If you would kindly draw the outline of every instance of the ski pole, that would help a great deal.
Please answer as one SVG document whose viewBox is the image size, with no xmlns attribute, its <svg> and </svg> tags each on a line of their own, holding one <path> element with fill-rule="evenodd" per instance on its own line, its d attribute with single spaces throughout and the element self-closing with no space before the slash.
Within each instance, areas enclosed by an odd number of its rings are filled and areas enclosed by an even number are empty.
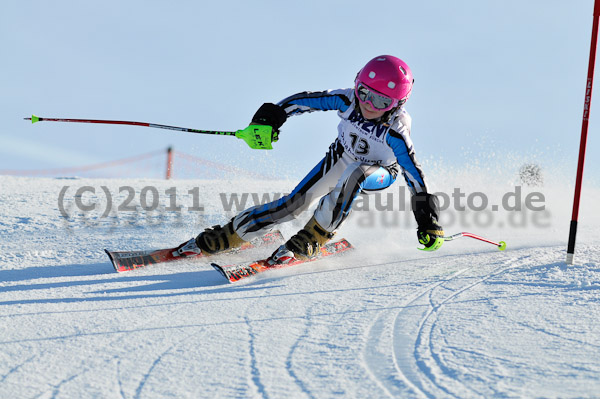
<svg viewBox="0 0 600 399">
<path fill-rule="evenodd" d="M 498 247 L 499 250 L 502 251 L 506 249 L 506 244 L 503 240 L 497 243 L 493 241 L 487 239 L 471 233 L 466 232 L 462 232 L 460 233 L 454 234 L 449 236 L 445 236 L 443 237 L 445 241 L 450 241 L 463 237 L 468 237 L 492 244 Z"/>
<path fill-rule="evenodd" d="M 244 129 L 236 131 L 217 131 L 203 130 L 180 127 L 143 122 L 111 120 L 79 119 L 53 118 L 44 118 L 33 115 L 29 118 L 24 118 L 24 120 L 30 120 L 34 123 L 41 121 L 68 122 L 83 123 L 108 124 L 140 126 L 172 130 L 193 133 L 230 136 L 234 136 L 243 140 L 253 149 L 272 149 L 271 143 L 277 140 L 277 133 L 272 131 L 272 126 L 255 125 L 251 125 Z"/>
</svg>

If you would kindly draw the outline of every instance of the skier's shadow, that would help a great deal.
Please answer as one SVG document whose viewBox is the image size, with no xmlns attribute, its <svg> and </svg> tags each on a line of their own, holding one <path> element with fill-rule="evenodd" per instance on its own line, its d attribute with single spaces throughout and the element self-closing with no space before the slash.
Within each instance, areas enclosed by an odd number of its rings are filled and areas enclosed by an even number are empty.
<svg viewBox="0 0 600 399">
<path fill-rule="evenodd" d="M 0 270 L 0 281 L 7 282 L 16 282 L 21 284 L 11 284 L 0 287 L 0 293 L 9 293 L 12 300 L 0 301 L 0 305 L 35 303 L 55 303 L 123 300 L 144 298 L 171 297 L 198 294 L 200 289 L 203 294 L 217 293 L 227 290 L 230 286 L 213 268 L 179 272 L 166 272 L 159 274 L 146 274 L 142 270 L 116 274 L 110 262 L 91 264 L 77 264 L 57 266 L 31 267 L 14 270 Z M 73 288 L 67 295 L 60 297 L 56 296 L 32 299 L 19 297 L 18 292 L 31 292 L 37 290 L 54 290 L 62 288 Z M 109 286 L 117 284 L 117 289 Z M 128 295 L 113 295 L 115 294 L 130 294 Z M 206 287 L 215 287 L 207 290 Z M 35 280 L 41 280 L 38 284 Z"/>
<path fill-rule="evenodd" d="M 115 293 L 124 293 L 162 291 L 185 290 L 207 287 L 218 286 L 226 286 L 228 285 L 220 275 L 215 270 L 200 270 L 196 271 L 192 271 L 168 273 L 157 275 L 143 275 L 137 276 L 133 275 L 134 271 L 131 275 L 118 279 L 119 282 L 130 283 L 138 283 L 145 282 L 148 284 L 138 285 L 132 285 L 111 289 L 104 289 L 95 293 L 104 293 L 108 294 Z M 197 294 L 197 292 L 191 292 Z M 182 293 L 176 294 L 181 295 Z"/>
<path fill-rule="evenodd" d="M 84 277 L 89 276 L 104 275 L 114 270 L 109 261 L 92 264 L 76 264 L 56 266 L 44 266 L 28 267 L 20 269 L 6 270 L 0 270 L 0 281 L 9 282 L 28 281 L 38 279 L 69 277 Z"/>
</svg>

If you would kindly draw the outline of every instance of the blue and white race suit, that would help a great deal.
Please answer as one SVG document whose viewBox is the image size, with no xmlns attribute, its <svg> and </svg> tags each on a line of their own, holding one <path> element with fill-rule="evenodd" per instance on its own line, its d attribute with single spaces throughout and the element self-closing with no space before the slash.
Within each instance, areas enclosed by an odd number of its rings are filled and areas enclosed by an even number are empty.
<svg viewBox="0 0 600 399">
<path fill-rule="evenodd" d="M 400 169 L 412 194 L 428 192 L 422 171 L 415 158 L 415 152 L 410 137 L 411 119 L 408 113 L 401 107 L 387 117 L 385 122 L 370 121 L 363 117 L 357 105 L 353 89 L 341 89 L 318 92 L 305 92 L 293 95 L 278 103 L 285 111 L 288 116 L 317 111 L 337 110 L 341 120 L 338 126 L 338 136 L 325 156 L 294 189 L 290 194 L 270 203 L 249 208 L 241 213 L 233 219 L 233 227 L 241 238 L 248 241 L 269 231 L 277 224 L 294 219 L 319 200 L 314 216 L 319 225 L 332 234 L 349 215 L 353 201 L 360 193 L 368 193 L 388 188 L 395 180 Z"/>
</svg>

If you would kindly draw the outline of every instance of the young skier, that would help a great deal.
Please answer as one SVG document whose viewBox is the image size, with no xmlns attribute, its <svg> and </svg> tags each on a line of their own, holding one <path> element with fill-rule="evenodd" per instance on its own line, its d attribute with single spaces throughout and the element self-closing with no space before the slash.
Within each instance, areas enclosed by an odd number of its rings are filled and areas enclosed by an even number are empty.
<svg viewBox="0 0 600 399">
<path fill-rule="evenodd" d="M 389 187 L 395 180 L 400 170 L 412 195 L 412 208 L 418 225 L 417 239 L 428 250 L 436 250 L 442 245 L 444 232 L 438 221 L 438 199 L 428 192 L 423 173 L 415 158 L 415 152 L 410 138 L 411 118 L 403 107 L 411 93 L 413 82 L 412 73 L 407 64 L 395 56 L 383 55 L 370 60 L 357 74 L 354 88 L 316 92 L 305 92 L 293 95 L 276 104 L 264 103 L 252 118 L 252 124 L 271 126 L 276 135 L 289 116 L 318 111 L 336 110 L 341 120 L 338 126 L 338 136 L 323 159 L 317 164 L 289 195 L 267 204 L 252 207 L 240 213 L 225 225 L 211 227 L 178 248 L 179 256 L 192 256 L 201 253 L 212 255 L 241 245 L 272 230 L 276 225 L 296 218 L 318 200 L 317 208 L 306 226 L 275 251 L 268 260 L 270 264 L 285 263 L 318 255 L 320 247 L 330 239 L 350 213 L 354 199 L 361 193 L 366 194 Z"/>
</svg>

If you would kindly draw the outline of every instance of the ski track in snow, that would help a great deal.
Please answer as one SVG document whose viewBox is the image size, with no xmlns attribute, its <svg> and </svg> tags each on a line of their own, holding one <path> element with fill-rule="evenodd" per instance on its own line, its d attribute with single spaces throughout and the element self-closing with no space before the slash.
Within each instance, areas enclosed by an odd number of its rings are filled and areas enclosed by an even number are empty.
<svg viewBox="0 0 600 399">
<path fill-rule="evenodd" d="M 257 344 L 258 335 L 255 329 L 257 328 L 251 320 L 249 315 L 252 305 L 260 301 L 260 298 L 256 298 L 249 302 L 245 309 L 244 316 L 245 327 L 247 332 L 247 347 L 249 358 L 250 381 L 252 382 L 254 389 L 261 398 L 268 398 L 267 390 L 261 379 L 260 361 L 258 358 L 257 348 L 258 342 Z"/>
<path fill-rule="evenodd" d="M 578 264 L 568 267 L 563 264 L 564 245 L 554 245 L 555 235 L 567 236 L 564 230 L 491 230 L 490 237 L 510 235 L 520 245 L 500 254 L 474 241 L 463 240 L 447 244 L 434 255 L 415 252 L 414 231 L 394 230 L 388 238 L 376 237 L 350 220 L 342 232 L 357 248 L 353 253 L 299 267 L 272 271 L 237 284 L 227 284 L 207 263 L 194 261 L 155 266 L 120 274 L 115 273 L 101 249 L 146 249 L 178 244 L 198 232 L 208 219 L 215 224 L 227 220 L 218 214 L 219 200 L 208 194 L 198 199 L 212 212 L 199 221 L 192 215 L 183 215 L 183 226 L 128 226 L 109 230 L 89 225 L 101 216 L 89 217 L 85 225 L 65 225 L 55 203 L 63 181 L 56 179 L 0 178 L 4 192 L 0 193 L 0 326 L 0 397 L 33 398 L 109 397 L 124 398 L 200 397 L 255 398 L 331 398 L 366 397 L 380 398 L 597 397 L 600 390 L 600 330 L 596 327 L 600 312 L 600 247 L 592 241 L 578 243 Z M 69 185 L 156 187 L 163 193 L 174 182 L 74 180 Z M 206 193 L 226 192 L 231 187 L 257 191 L 257 182 L 206 182 Z M 599 217 L 581 223 L 579 237 L 594 237 Z M 288 237 L 303 221 L 282 229 Z M 268 249 L 251 252 L 239 258 L 262 256 Z M 21 199 L 19 208 L 6 201 L 7 197 Z M 284 192 L 265 183 L 263 191 Z M 180 191 L 197 184 L 182 182 Z M 118 215 L 111 215 L 110 223 L 118 223 Z M 567 202 L 559 195 L 558 206 Z"/>
<path fill-rule="evenodd" d="M 135 390 L 135 398 L 139 398 L 142 396 L 142 392 L 146 383 L 157 366 L 168 353 L 169 353 L 183 341 L 181 338 L 179 341 L 174 344 L 170 346 L 156 357 L 142 377 L 140 382 Z M 184 338 L 185 339 L 189 338 L 189 335 Z"/>
<path fill-rule="evenodd" d="M 261 381 L 260 372 L 258 365 L 256 349 L 255 344 L 256 336 L 251 324 L 250 320 L 246 317 L 246 325 L 248 333 L 248 346 L 250 365 L 250 370 L 251 380 L 255 388 L 260 396 L 264 398 L 268 398 L 265 387 Z"/>
<path fill-rule="evenodd" d="M 404 326 L 414 324 L 414 319 L 409 323 L 407 319 L 402 317 L 410 306 L 417 307 L 416 301 L 430 294 L 439 286 L 445 282 L 458 276 L 469 269 L 464 269 L 452 275 L 449 279 L 430 284 L 411 298 L 404 304 L 402 309 L 397 314 L 393 323 L 394 329 L 394 334 L 391 348 L 395 356 L 395 364 L 399 372 L 403 375 L 409 386 L 412 389 L 420 396 L 435 397 L 430 392 L 432 388 L 428 388 L 424 379 L 428 379 L 435 384 L 423 364 L 419 359 L 423 357 L 418 350 L 422 337 L 424 324 L 431 313 L 429 312 L 421 319 L 417 323 L 419 329 L 415 332 L 406 332 Z M 411 346 L 415 347 L 411 354 Z M 447 390 L 443 390 L 445 394 L 448 394 Z M 412 336 L 416 338 L 408 338 Z"/>
<path fill-rule="evenodd" d="M 115 355 L 114 359 L 116 364 L 116 375 L 118 391 L 120 398 L 125 398 L 126 396 L 124 390 L 123 382 L 121 378 L 121 359 Z"/>
<path fill-rule="evenodd" d="M 444 283 L 434 285 L 428 292 L 429 309 L 425 315 L 420 321 L 414 345 L 414 358 L 422 372 L 422 376 L 426 377 L 433 385 L 433 390 L 426 393 L 428 397 L 449 396 L 459 397 L 476 395 L 477 393 L 469 389 L 458 381 L 455 376 L 451 376 L 452 370 L 446 367 L 443 363 L 433 347 L 434 338 L 432 336 L 437 319 L 443 310 L 445 304 L 469 290 L 490 278 L 505 272 L 511 266 L 505 267 L 501 267 L 487 274 L 482 278 L 477 279 L 475 282 L 466 284 L 464 287 L 460 288 L 437 303 L 433 300 L 433 295 L 438 287 L 443 287 Z M 463 272 L 472 271 L 474 268 L 470 268 L 454 275 L 453 278 L 457 276 Z M 461 385 L 453 389 L 453 385 Z M 430 358 L 434 362 L 427 362 Z M 440 380 L 447 380 L 445 383 Z M 466 395 L 464 390 L 467 390 Z"/>
<path fill-rule="evenodd" d="M 37 356 L 36 357 L 35 355 L 30 357 L 23 362 L 17 363 L 15 366 L 8 370 L 8 372 L 0 378 L 0 384 L 1 384 L 12 374 L 18 372 L 18 370 L 22 368 L 25 364 L 29 363 L 34 360 Z"/>
<path fill-rule="evenodd" d="M 316 398 L 311 392 L 307 385 L 299 376 L 300 372 L 296 372 L 294 369 L 294 354 L 300 350 L 300 346 L 302 342 L 308 339 L 311 326 L 312 326 L 310 315 L 312 311 L 312 307 L 306 310 L 304 330 L 298 336 L 294 343 L 290 345 L 285 364 L 287 371 L 289 375 L 300 389 L 301 392 L 309 398 Z"/>
</svg>

